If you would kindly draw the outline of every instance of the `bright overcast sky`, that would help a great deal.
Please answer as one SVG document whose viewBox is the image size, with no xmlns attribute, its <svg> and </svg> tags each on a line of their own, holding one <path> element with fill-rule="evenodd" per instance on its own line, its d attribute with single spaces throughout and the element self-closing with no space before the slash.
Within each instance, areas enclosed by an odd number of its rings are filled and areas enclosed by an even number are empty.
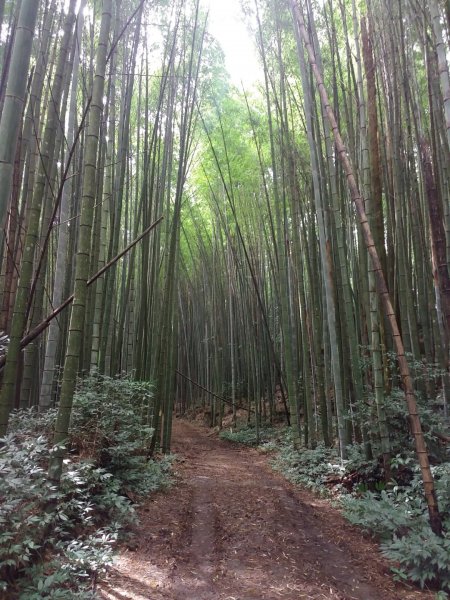
<svg viewBox="0 0 450 600">
<path fill-rule="evenodd" d="M 205 4 L 209 4 L 209 29 L 212 35 L 217 39 L 225 54 L 226 68 L 230 75 L 233 84 L 240 88 L 242 82 L 246 88 L 255 82 L 261 79 L 261 69 L 258 62 L 253 40 L 246 27 L 239 0 L 206 0 Z"/>
<path fill-rule="evenodd" d="M 257 52 L 254 46 L 254 42 L 245 24 L 244 17 L 240 4 L 240 0 L 203 0 L 205 8 L 209 8 L 209 30 L 219 43 L 223 50 L 225 55 L 226 68 L 234 85 L 240 89 L 242 81 L 245 88 L 262 79 L 262 71 L 257 60 Z M 70 0 L 64 0 L 67 8 Z M 77 11 L 79 4 L 79 0 L 77 4 Z"/>
</svg>

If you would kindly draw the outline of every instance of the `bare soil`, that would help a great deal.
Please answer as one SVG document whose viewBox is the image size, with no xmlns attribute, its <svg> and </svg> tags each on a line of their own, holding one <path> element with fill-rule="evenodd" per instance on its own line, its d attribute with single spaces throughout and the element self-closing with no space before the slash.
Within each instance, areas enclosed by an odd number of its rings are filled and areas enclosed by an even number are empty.
<svg viewBox="0 0 450 600">
<path fill-rule="evenodd" d="M 293 486 L 271 470 L 267 455 L 220 440 L 206 429 L 178 419 L 174 425 L 173 450 L 178 456 L 176 485 L 166 492 L 155 495 L 140 507 L 140 523 L 135 532 L 135 543 L 123 549 L 107 580 L 100 584 L 99 596 L 106 600 L 287 600 L 313 599 L 354 600 L 395 600 L 432 599 L 432 594 L 398 584 L 391 577 L 388 565 L 380 555 L 376 545 L 344 520 L 340 513 L 327 502 Z"/>
</svg>

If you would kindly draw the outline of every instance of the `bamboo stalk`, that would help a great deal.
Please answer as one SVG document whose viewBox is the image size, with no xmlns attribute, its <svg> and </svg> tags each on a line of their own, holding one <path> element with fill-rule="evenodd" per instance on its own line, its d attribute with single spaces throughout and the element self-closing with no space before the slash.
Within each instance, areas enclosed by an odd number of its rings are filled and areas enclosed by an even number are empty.
<svg viewBox="0 0 450 600">
<path fill-rule="evenodd" d="M 425 496 L 429 512 L 430 526 L 436 535 L 442 536 L 442 524 L 427 450 L 419 416 L 412 378 L 404 349 L 403 342 L 393 307 L 380 260 L 365 211 L 363 198 L 358 187 L 351 162 L 347 154 L 322 76 L 317 64 L 316 57 L 307 32 L 303 16 L 295 0 L 289 0 L 293 16 L 297 23 L 299 32 L 305 46 L 310 64 L 324 108 L 332 130 L 339 159 L 346 176 L 350 194 L 356 210 L 363 233 L 366 246 L 373 264 L 373 270 L 376 278 L 378 292 L 380 296 L 385 315 L 390 327 L 395 347 L 409 413 L 411 428 L 415 443 L 417 455 L 422 474 Z"/>
</svg>

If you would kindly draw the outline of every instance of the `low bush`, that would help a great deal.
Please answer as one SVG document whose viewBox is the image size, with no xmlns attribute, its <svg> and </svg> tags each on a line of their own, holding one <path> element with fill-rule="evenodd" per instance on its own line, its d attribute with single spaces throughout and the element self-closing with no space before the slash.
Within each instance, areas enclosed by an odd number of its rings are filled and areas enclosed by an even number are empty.
<svg viewBox="0 0 450 600">
<path fill-rule="evenodd" d="M 0 590 L 9 598 L 18 600 L 93 598 L 93 582 L 112 562 L 115 543 L 124 527 L 136 520 L 136 514 L 128 496 L 132 496 L 134 500 L 168 484 L 170 479 L 171 456 L 158 461 L 147 461 L 145 454 L 152 432 L 149 422 L 151 411 L 151 387 L 147 384 L 137 384 L 127 379 L 113 379 L 92 375 L 80 384 L 75 398 L 68 455 L 59 488 L 55 488 L 47 479 L 46 472 L 52 449 L 49 441 L 54 410 L 41 414 L 31 410 L 14 412 L 10 422 L 10 433 L 1 441 L 0 456 Z"/>
<path fill-rule="evenodd" d="M 122 492 L 132 489 L 134 495 L 145 495 L 158 489 L 167 484 L 172 457 L 165 457 L 157 461 L 148 460 L 147 456 L 153 433 L 152 423 L 153 417 L 153 384 L 146 382 L 136 382 L 127 377 L 121 378 L 113 378 L 95 373 L 80 381 L 75 394 L 71 427 L 71 443 L 72 451 L 104 468 L 118 480 Z"/>
<path fill-rule="evenodd" d="M 327 480 L 333 476 L 339 478 L 344 474 L 345 470 L 340 461 L 335 450 L 320 444 L 314 449 L 302 449 L 301 453 L 294 449 L 289 434 L 282 444 L 279 452 L 276 457 L 272 462 L 273 468 L 283 474 L 287 479 L 296 484 L 300 484 L 321 494 L 329 493 L 326 484 Z"/>
<path fill-rule="evenodd" d="M 423 587 L 428 584 L 438 587 L 443 591 L 450 591 L 450 464 L 446 463 L 433 468 L 437 495 L 444 526 L 444 537 L 439 537 L 434 534 L 429 526 L 427 506 L 424 498 L 420 472 L 417 468 L 413 468 L 413 478 L 408 486 L 396 485 L 379 493 L 368 492 L 361 497 L 348 496 L 341 499 L 345 515 L 349 521 L 375 534 L 382 541 L 381 550 L 388 559 L 396 564 L 392 571 L 401 579 L 413 581 Z"/>
<path fill-rule="evenodd" d="M 272 441 L 273 438 L 276 433 L 274 429 L 266 426 L 260 427 L 258 433 L 254 426 L 245 426 L 245 427 L 234 429 L 223 429 L 220 433 L 220 438 L 225 440 L 250 446 L 256 446 L 260 444 L 266 444 Z"/>
<path fill-rule="evenodd" d="M 68 462 L 58 490 L 46 478 L 46 468 L 51 450 L 49 443 L 42 435 L 38 438 L 28 437 L 23 433 L 19 437 L 12 434 L 3 439 L 0 458 L 0 589 L 8 594 L 8 598 L 19 598 L 23 600 L 38 598 L 66 598 L 85 597 L 93 576 L 107 568 L 112 561 L 112 544 L 116 541 L 120 528 L 134 519 L 134 512 L 128 500 L 118 494 L 119 483 L 110 474 L 92 464 Z"/>
<path fill-rule="evenodd" d="M 400 483 L 394 482 L 389 487 L 382 481 L 381 464 L 377 460 L 367 461 L 360 446 L 349 447 L 348 460 L 341 462 L 335 449 L 320 445 L 313 450 L 303 449 L 299 452 L 294 450 L 289 433 L 285 438 L 273 463 L 273 467 L 294 483 L 302 485 L 321 494 L 329 494 L 331 490 L 334 496 L 338 496 L 346 517 L 350 522 L 375 535 L 381 542 L 382 553 L 393 563 L 392 571 L 400 579 L 413 582 L 423 587 L 427 585 L 440 590 L 442 599 L 450 589 L 450 462 L 432 467 L 436 485 L 436 491 L 444 526 L 444 535 L 441 539 L 433 533 L 429 525 L 427 508 L 424 497 L 420 471 L 412 454 L 397 455 L 392 461 L 392 474 Z"/>
<path fill-rule="evenodd" d="M 389 560 L 399 565 L 391 569 L 402 580 L 411 580 L 423 587 L 427 584 L 439 587 L 441 591 L 450 592 L 450 539 L 447 535 L 443 537 L 439 537 L 432 532 L 428 525 L 421 529 L 410 531 L 405 535 L 401 537 L 394 536 L 393 539 L 381 545 L 382 552 Z"/>
<path fill-rule="evenodd" d="M 71 426 L 71 446 L 83 457 L 87 457 L 111 472 L 124 471 L 132 467 L 133 458 L 137 456 L 145 459 L 153 433 L 152 423 L 153 415 L 153 385 L 147 382 L 136 382 L 128 378 L 111 378 L 95 372 L 79 382 L 74 398 Z"/>
</svg>

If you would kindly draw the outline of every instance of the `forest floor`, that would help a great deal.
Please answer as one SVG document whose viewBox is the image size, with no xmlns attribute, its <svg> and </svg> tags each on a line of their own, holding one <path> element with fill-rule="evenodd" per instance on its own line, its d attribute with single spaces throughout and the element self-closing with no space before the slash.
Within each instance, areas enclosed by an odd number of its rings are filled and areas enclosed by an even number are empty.
<svg viewBox="0 0 450 600">
<path fill-rule="evenodd" d="M 132 544 L 122 550 L 106 581 L 100 583 L 99 596 L 106 600 L 297 600 L 304 599 L 361 600 L 432 599 L 434 595 L 396 583 L 389 572 L 389 566 L 381 556 L 375 544 L 347 522 L 330 503 L 294 486 L 270 469 L 268 456 L 257 451 L 223 441 L 204 427 L 182 420 L 175 420 L 172 447 L 178 458 L 176 465 L 177 484 L 167 491 L 156 494 L 139 508 L 140 521 Z"/>
</svg>

